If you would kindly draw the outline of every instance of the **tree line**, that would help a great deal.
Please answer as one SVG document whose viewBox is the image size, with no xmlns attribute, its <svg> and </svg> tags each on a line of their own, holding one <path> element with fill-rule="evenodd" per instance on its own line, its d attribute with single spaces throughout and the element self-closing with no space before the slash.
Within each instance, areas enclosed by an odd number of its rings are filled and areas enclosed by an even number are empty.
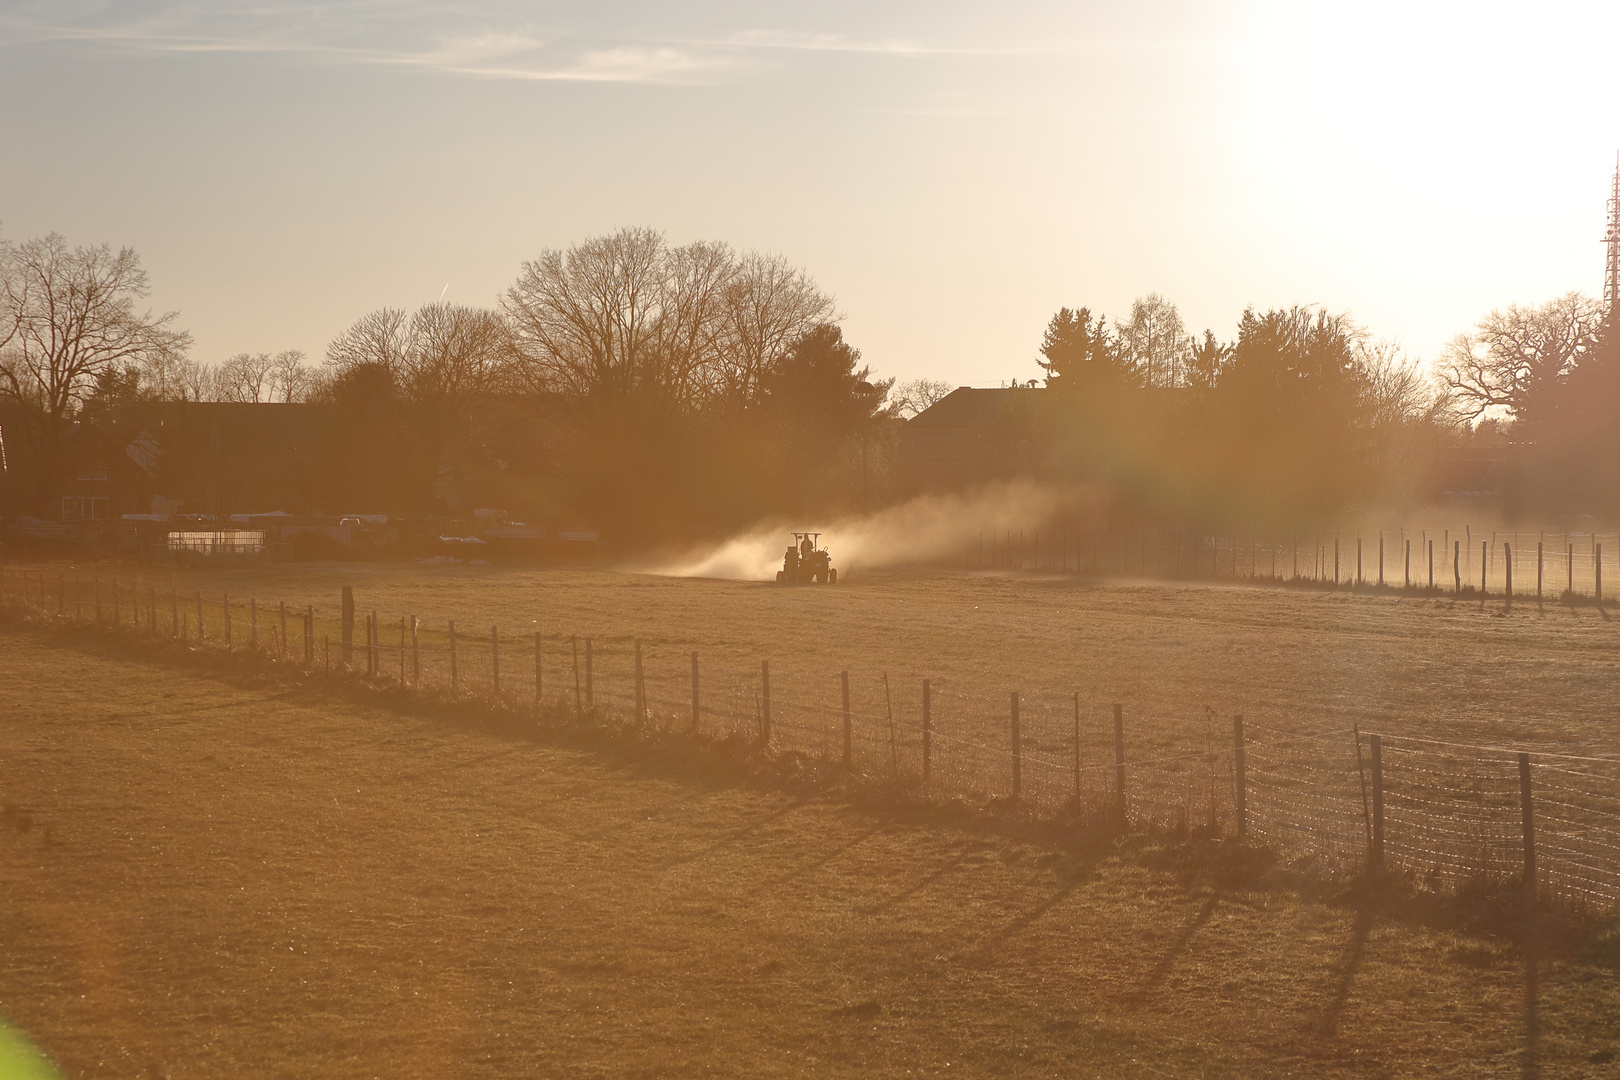
<svg viewBox="0 0 1620 1080">
<path fill-rule="evenodd" d="M 177 314 L 144 308 L 150 284 L 133 250 L 72 246 L 55 234 L 14 244 L 0 237 L 0 412 L 12 460 L 4 481 L 10 510 L 44 511 L 59 475 L 58 450 L 77 424 L 114 419 L 151 402 L 264 402 L 321 404 L 326 421 L 320 501 L 344 511 L 436 516 L 494 504 L 541 520 L 593 522 L 628 538 L 738 525 L 770 515 L 807 517 L 872 506 L 901 492 L 894 462 L 902 424 L 952 389 L 939 381 L 878 379 L 843 335 L 835 301 L 787 260 L 705 241 L 674 247 L 654 229 L 631 228 L 539 254 L 489 308 L 441 303 L 368 312 L 333 339 L 318 367 L 296 351 L 238 354 L 214 365 L 194 360 Z M 1137 300 L 1119 320 L 1064 307 L 1048 323 L 1038 351 L 1048 393 L 1041 408 L 1012 408 L 975 436 L 982 475 L 1030 473 L 1100 489 L 1135 509 L 1167 517 L 1305 519 L 1415 500 L 1434 487 L 1435 467 L 1459 453 L 1501 455 L 1510 509 L 1539 513 L 1620 509 L 1620 364 L 1602 305 L 1573 293 L 1540 306 L 1499 309 L 1445 347 L 1432 374 L 1347 316 L 1305 306 L 1243 312 L 1232 340 L 1189 333 L 1175 305 L 1156 293 Z"/>
<path fill-rule="evenodd" d="M 22 500 L 43 511 L 58 478 L 55 451 L 74 424 L 156 402 L 242 401 L 323 404 L 328 414 L 322 501 L 346 511 L 430 515 L 493 505 L 549 520 L 593 522 L 626 536 L 708 526 L 723 529 L 766 514 L 816 514 L 867 506 L 885 490 L 892 472 L 896 423 L 938 397 L 939 385 L 878 379 L 842 335 L 834 302 L 806 273 L 783 259 L 705 241 L 673 247 L 654 229 L 631 228 L 539 255 L 489 309 L 448 303 L 372 311 L 335 337 L 318 369 L 296 352 L 240 354 L 214 366 L 197 362 L 174 313 L 156 314 L 140 306 L 150 287 L 134 251 L 70 246 L 58 235 L 0 246 L 0 399 L 28 442 L 35 482 Z"/>
</svg>

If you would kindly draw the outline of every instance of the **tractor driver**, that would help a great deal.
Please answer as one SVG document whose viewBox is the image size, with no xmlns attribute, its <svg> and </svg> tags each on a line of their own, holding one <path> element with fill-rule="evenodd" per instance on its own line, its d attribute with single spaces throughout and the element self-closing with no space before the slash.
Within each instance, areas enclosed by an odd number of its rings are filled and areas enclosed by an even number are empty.
<svg viewBox="0 0 1620 1080">
<path fill-rule="evenodd" d="M 807 560 L 814 551 L 814 544 L 809 536 L 805 536 L 801 541 L 800 546 L 801 557 Z"/>
</svg>

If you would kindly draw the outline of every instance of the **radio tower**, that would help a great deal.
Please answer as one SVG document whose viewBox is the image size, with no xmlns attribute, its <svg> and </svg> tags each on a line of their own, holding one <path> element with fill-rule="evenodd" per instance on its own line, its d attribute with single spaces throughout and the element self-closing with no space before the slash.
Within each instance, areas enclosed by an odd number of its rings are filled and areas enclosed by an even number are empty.
<svg viewBox="0 0 1620 1080">
<path fill-rule="evenodd" d="M 1608 213 L 1607 230 L 1604 239 L 1607 249 L 1605 282 L 1603 296 L 1607 318 L 1613 319 L 1620 310 L 1620 154 L 1617 154 L 1617 166 L 1608 203 Z"/>
</svg>

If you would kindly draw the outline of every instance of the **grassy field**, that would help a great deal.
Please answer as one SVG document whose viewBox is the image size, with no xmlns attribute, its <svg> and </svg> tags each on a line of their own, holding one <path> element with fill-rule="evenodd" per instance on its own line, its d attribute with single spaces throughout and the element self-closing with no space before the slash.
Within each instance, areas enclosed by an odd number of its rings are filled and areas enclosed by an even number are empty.
<svg viewBox="0 0 1620 1080">
<path fill-rule="evenodd" d="M 1529 958 L 1520 946 L 1355 899 L 1303 893 L 1268 873 L 1229 871 L 1139 842 L 1088 854 L 1056 849 L 956 816 L 880 811 L 800 790 L 745 785 L 668 754 L 595 752 L 497 737 L 253 677 L 154 667 L 0 633 L 0 745 L 7 768 L 0 840 L 0 1008 L 76 1077 L 665 1076 L 1619 1076 L 1620 938 L 1601 938 L 1574 952 Z M 692 584 L 648 582 L 648 594 L 678 595 Z M 896 604 L 925 585 L 890 582 Z M 1009 583 L 962 581 L 951 588 L 996 590 Z M 793 596 L 801 607 L 851 600 Z M 569 582 L 542 577 L 554 598 Z"/>
<path fill-rule="evenodd" d="M 1022 692 L 1026 732 L 1060 741 L 1072 723 L 1072 693 L 1080 692 L 1084 727 L 1102 738 L 1114 701 L 1125 703 L 1135 746 L 1197 744 L 1209 715 L 1245 714 L 1253 725 L 1297 732 L 1349 727 L 1610 756 L 1620 750 L 1613 722 L 1620 705 L 1620 623 L 1598 608 L 1424 598 L 1238 586 L 1095 581 L 1061 576 L 976 573 L 888 572 L 857 576 L 831 590 L 584 570 L 523 570 L 470 566 L 315 565 L 239 571 L 193 570 L 155 577 L 149 565 L 79 569 L 87 599 L 91 572 L 207 597 L 217 638 L 220 595 L 234 596 L 237 641 L 246 637 L 246 600 L 316 607 L 318 637 L 336 638 L 340 588 L 352 584 L 360 611 L 378 610 L 386 645 L 398 645 L 400 616 L 418 615 L 434 678 L 444 679 L 444 624 L 457 620 L 465 678 L 488 680 L 488 627 L 497 623 L 507 644 L 506 679 L 529 686 L 533 632 L 548 634 L 550 688 L 572 690 L 566 635 L 595 638 L 597 689 L 625 701 L 630 691 L 630 640 L 640 639 L 653 696 L 674 713 L 689 707 L 690 651 L 701 653 L 708 703 L 751 710 L 761 660 L 770 660 L 776 711 L 791 720 L 797 704 L 835 709 L 839 670 L 850 669 L 856 710 L 884 716 L 884 672 L 899 719 L 917 722 L 922 678 L 933 680 L 938 730 L 988 742 L 1004 742 L 1008 692 Z M 834 716 L 803 709 L 796 717 L 833 739 Z M 48 594 L 54 602 L 55 575 L 75 570 L 48 566 Z M 168 599 L 160 592 L 159 613 L 168 620 Z"/>
</svg>

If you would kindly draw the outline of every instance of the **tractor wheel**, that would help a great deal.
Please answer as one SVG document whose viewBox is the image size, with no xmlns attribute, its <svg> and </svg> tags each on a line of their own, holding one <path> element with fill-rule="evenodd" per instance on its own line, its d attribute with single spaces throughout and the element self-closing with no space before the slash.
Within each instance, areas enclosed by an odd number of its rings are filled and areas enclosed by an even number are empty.
<svg viewBox="0 0 1620 1080">
<path fill-rule="evenodd" d="M 834 568 L 829 568 L 827 575 L 827 583 L 830 585 L 835 585 L 837 581 L 837 570 Z"/>
</svg>

